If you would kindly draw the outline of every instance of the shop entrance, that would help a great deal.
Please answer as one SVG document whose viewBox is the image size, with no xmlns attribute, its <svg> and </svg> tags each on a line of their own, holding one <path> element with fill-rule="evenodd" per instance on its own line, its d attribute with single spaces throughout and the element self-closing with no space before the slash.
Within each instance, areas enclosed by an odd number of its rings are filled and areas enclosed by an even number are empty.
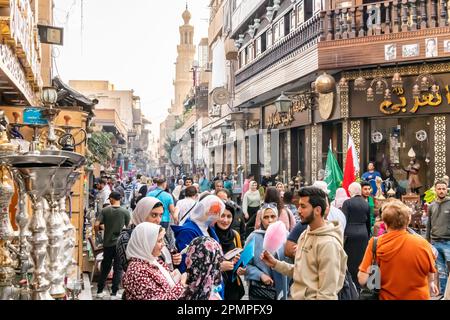
<svg viewBox="0 0 450 320">
<path fill-rule="evenodd" d="M 430 144 L 430 140 L 432 132 L 432 117 L 413 117 L 415 118 L 383 119 L 371 120 L 370 125 L 371 131 L 369 153 L 369 160 L 376 162 L 376 168 L 382 175 L 385 179 L 387 170 L 391 170 L 400 187 L 406 191 L 408 188 L 408 172 L 411 160 L 415 159 L 415 164 L 418 169 L 418 175 L 420 183 L 422 186 L 419 191 L 422 194 L 432 186 L 434 177 L 433 172 L 432 156 L 433 148 Z"/>
<path fill-rule="evenodd" d="M 305 177 L 305 129 L 296 128 L 291 130 L 291 176 L 296 176 L 300 170 L 302 176 Z"/>
</svg>

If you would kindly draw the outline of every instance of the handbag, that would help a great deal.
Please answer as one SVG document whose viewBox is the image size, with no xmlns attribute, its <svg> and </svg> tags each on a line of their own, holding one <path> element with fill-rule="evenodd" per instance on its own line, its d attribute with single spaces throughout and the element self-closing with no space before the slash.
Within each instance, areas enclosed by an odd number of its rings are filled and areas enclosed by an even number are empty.
<svg viewBox="0 0 450 320">
<path fill-rule="evenodd" d="M 374 239 L 372 249 L 373 256 L 372 261 L 372 268 L 374 269 L 378 269 L 374 273 L 369 276 L 369 280 L 371 280 L 371 277 L 375 277 L 375 283 L 381 283 L 381 276 L 379 271 L 379 266 L 378 265 L 376 261 L 376 249 L 377 245 L 378 237 L 374 237 Z M 379 300 L 379 292 L 380 290 L 375 288 L 375 287 L 371 289 L 367 288 L 366 284 L 366 288 L 363 288 L 360 293 L 360 300 Z"/>
<path fill-rule="evenodd" d="M 251 280 L 249 286 L 249 297 L 259 300 L 276 300 L 277 296 L 277 293 L 275 287 L 266 285 L 263 283 L 264 282 Z"/>
</svg>

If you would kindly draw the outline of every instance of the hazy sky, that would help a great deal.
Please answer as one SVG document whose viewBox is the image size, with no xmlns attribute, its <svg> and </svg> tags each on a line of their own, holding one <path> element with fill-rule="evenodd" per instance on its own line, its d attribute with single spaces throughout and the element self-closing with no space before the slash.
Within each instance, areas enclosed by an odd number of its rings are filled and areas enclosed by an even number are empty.
<svg viewBox="0 0 450 320">
<path fill-rule="evenodd" d="M 110 80 L 118 90 L 127 90 L 134 89 L 136 95 L 141 97 L 143 112 L 152 120 L 154 130 L 159 133 L 159 124 L 165 117 L 174 93 L 172 82 L 174 77 L 176 56 L 176 47 L 179 42 L 179 26 L 183 24 L 181 16 L 186 4 L 186 0 L 168 0 L 164 1 L 144 0 L 55 0 L 55 26 L 60 26 L 65 28 L 64 46 L 54 46 L 55 75 L 59 73 L 63 81 L 76 80 Z M 192 16 L 191 24 L 195 26 L 195 44 L 199 44 L 201 37 L 207 37 L 209 12 L 208 5 L 210 0 L 189 0 L 188 3 Z M 81 5 L 82 1 L 84 6 L 83 29 L 81 21 Z"/>
</svg>

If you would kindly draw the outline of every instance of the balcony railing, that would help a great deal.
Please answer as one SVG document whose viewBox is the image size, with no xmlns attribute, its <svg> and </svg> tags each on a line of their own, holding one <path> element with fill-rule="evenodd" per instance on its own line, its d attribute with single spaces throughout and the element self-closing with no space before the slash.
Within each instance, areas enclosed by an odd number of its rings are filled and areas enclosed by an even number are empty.
<svg viewBox="0 0 450 320">
<path fill-rule="evenodd" d="M 392 1 L 384 1 L 352 7 L 325 11 L 321 12 L 321 26 L 320 31 L 321 37 L 321 41 L 325 41 L 356 38 L 374 35 L 379 35 L 420 30 L 439 27 L 444 27 L 449 25 L 449 14 L 447 11 L 447 0 L 396 0 Z"/>
<path fill-rule="evenodd" d="M 316 15 L 304 23 L 304 24 L 281 40 L 262 54 L 262 56 L 258 57 L 256 61 L 252 62 L 236 75 L 236 85 L 238 85 L 276 64 L 282 59 L 291 54 L 298 49 L 305 48 L 317 42 L 320 34 L 320 16 Z"/>
</svg>

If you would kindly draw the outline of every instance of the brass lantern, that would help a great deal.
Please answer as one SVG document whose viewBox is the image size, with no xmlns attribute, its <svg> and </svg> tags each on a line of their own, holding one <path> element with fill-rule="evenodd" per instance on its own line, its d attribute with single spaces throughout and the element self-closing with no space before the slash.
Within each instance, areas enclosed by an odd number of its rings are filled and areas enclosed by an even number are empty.
<svg viewBox="0 0 450 320">
<path fill-rule="evenodd" d="M 333 92 L 335 88 L 336 83 L 334 77 L 325 72 L 317 78 L 315 82 L 315 88 L 317 92 L 318 93 L 323 94 L 327 94 Z"/>
<path fill-rule="evenodd" d="M 393 77 L 392 80 L 392 88 L 402 88 L 403 86 L 403 81 L 401 77 L 400 73 L 396 72 Z"/>
<path fill-rule="evenodd" d="M 367 101 L 370 102 L 374 101 L 374 91 L 370 86 L 367 90 Z"/>
<path fill-rule="evenodd" d="M 366 91 L 366 86 L 367 86 L 366 82 L 367 82 L 365 78 L 361 76 L 357 78 L 356 78 L 354 82 L 354 90 L 357 91 Z"/>
</svg>

